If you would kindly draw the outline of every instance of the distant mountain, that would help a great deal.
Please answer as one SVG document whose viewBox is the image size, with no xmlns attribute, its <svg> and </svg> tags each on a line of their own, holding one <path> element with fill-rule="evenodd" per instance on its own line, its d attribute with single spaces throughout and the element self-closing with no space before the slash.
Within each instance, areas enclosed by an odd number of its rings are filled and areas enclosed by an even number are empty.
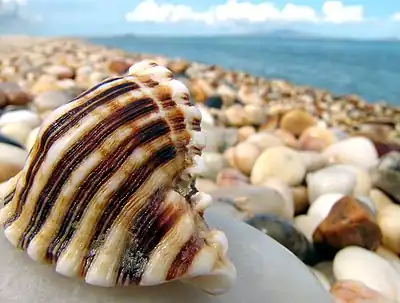
<svg viewBox="0 0 400 303">
<path fill-rule="evenodd" d="M 278 29 L 274 30 L 250 30 L 243 34 L 246 36 L 253 36 L 264 37 L 282 39 L 300 39 L 323 38 L 323 36 L 314 35 L 313 33 L 306 32 L 288 29 Z"/>
<path fill-rule="evenodd" d="M 278 38 L 313 38 L 318 37 L 310 33 L 306 32 L 299 31 L 286 29 L 277 29 L 279 30 L 274 30 L 261 33 L 262 32 L 258 33 L 269 37 Z"/>
</svg>

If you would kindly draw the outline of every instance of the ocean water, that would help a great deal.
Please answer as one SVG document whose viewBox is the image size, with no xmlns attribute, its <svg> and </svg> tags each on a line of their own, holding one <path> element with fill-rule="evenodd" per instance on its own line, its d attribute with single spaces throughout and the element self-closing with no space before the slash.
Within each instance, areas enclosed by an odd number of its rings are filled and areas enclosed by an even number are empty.
<svg viewBox="0 0 400 303">
<path fill-rule="evenodd" d="M 306 85 L 326 89 L 337 95 L 348 94 L 358 94 L 369 102 L 385 101 L 391 104 L 400 106 L 400 41 L 361 41 L 339 40 L 309 39 L 290 39 L 258 37 L 196 37 L 192 38 L 140 37 L 130 36 L 126 37 L 100 38 L 88 39 L 93 42 L 130 51 L 164 55 L 170 57 L 179 57 L 194 61 L 210 64 L 216 64 L 232 70 L 242 70 L 254 75 L 288 80 L 295 84 Z"/>
</svg>

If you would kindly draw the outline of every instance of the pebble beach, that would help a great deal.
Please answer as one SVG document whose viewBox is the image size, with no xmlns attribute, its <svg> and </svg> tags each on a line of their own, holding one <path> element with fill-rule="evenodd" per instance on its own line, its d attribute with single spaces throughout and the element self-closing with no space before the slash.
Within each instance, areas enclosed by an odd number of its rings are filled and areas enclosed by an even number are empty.
<svg viewBox="0 0 400 303">
<path fill-rule="evenodd" d="M 222 215 L 236 218 L 243 221 L 271 237 L 287 248 L 313 272 L 326 290 L 331 293 L 337 303 L 400 303 L 400 108 L 383 103 L 368 103 L 356 95 L 334 95 L 328 91 L 307 86 L 301 86 L 282 80 L 256 77 L 240 71 L 225 70 L 217 65 L 210 65 L 153 55 L 132 53 L 93 44 L 74 38 L 48 38 L 17 36 L 2 36 L 0 40 L 0 182 L 5 182 L 17 174 L 23 167 L 43 120 L 48 114 L 106 78 L 124 74 L 133 63 L 149 58 L 169 68 L 190 90 L 192 99 L 202 111 L 202 128 L 207 136 L 207 146 L 203 152 L 204 165 L 198 174 L 197 187 L 213 197 L 214 203 L 211 207 Z"/>
</svg>

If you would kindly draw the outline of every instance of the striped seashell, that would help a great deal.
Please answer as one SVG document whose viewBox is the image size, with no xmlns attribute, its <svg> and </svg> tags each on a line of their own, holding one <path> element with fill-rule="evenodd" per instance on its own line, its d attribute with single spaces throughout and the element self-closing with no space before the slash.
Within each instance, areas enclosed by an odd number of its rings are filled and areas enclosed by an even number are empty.
<svg viewBox="0 0 400 303">
<path fill-rule="evenodd" d="M 78 277 L 93 285 L 108 287 L 133 284 L 142 285 L 155 285 L 178 279 L 194 285 L 211 294 L 220 294 L 228 291 L 236 279 L 236 269 L 227 256 L 228 243 L 224 232 L 208 228 L 203 216 L 204 209 L 212 202 L 210 196 L 196 190 L 194 175 L 201 162 L 201 152 L 205 145 L 205 138 L 200 127 L 201 115 L 198 109 L 190 102 L 188 89 L 179 81 L 175 79 L 169 70 L 151 61 L 142 61 L 132 66 L 127 75 L 105 80 L 47 116 L 42 125 L 22 171 L 7 183 L 3 200 L 4 206 L 0 211 L 0 223 L 4 226 L 6 238 L 15 246 L 25 251 L 32 259 L 54 264 L 56 272 L 69 277 Z"/>
</svg>

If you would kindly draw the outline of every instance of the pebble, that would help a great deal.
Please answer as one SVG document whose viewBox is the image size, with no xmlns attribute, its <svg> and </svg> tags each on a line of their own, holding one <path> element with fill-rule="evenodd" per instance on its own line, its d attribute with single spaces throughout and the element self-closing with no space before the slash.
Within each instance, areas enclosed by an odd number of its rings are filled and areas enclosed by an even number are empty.
<svg viewBox="0 0 400 303">
<path fill-rule="evenodd" d="M 47 68 L 46 67 L 46 72 L 51 75 L 55 76 L 58 79 L 70 79 L 74 78 L 75 74 L 73 70 L 70 67 L 61 65 L 53 65 Z"/>
<path fill-rule="evenodd" d="M 215 152 L 222 153 L 237 142 L 238 136 L 236 130 L 231 128 L 225 128 L 214 126 L 206 125 L 208 126 L 201 127 L 206 137 L 206 142 L 207 142 L 204 152 Z"/>
<path fill-rule="evenodd" d="M 383 258 L 389 262 L 393 267 L 400 276 L 400 257 L 397 255 L 392 251 L 388 249 L 383 246 L 381 246 L 374 252 L 376 253 Z"/>
<path fill-rule="evenodd" d="M 202 79 L 191 79 L 191 80 L 187 85 L 189 89 L 192 99 L 197 103 L 204 103 L 207 98 L 208 93 L 207 95 L 206 91 L 211 91 L 211 87 L 209 90 L 208 88 L 208 84 Z"/>
<path fill-rule="evenodd" d="M 244 109 L 244 107 L 238 104 L 235 104 L 228 108 L 225 112 L 227 123 L 227 125 L 232 126 L 238 127 L 251 124 L 248 118 L 248 114 Z"/>
<path fill-rule="evenodd" d="M 326 128 L 319 126 L 312 126 L 303 131 L 299 139 L 299 149 L 320 152 L 337 141 L 336 137 L 332 131 Z"/>
<path fill-rule="evenodd" d="M 250 104 L 243 107 L 246 122 L 244 123 L 255 126 L 259 126 L 265 122 L 266 121 L 266 117 L 264 113 L 263 108 L 257 105 Z"/>
<path fill-rule="evenodd" d="M 57 78 L 51 75 L 45 74 L 39 77 L 35 82 L 30 89 L 30 91 L 33 95 L 37 95 L 47 91 L 56 90 L 60 89 L 58 85 L 57 84 Z"/>
<path fill-rule="evenodd" d="M 8 137 L 6 133 L 5 135 L 3 132 L 0 132 L 0 143 L 4 143 L 5 144 L 10 145 L 24 149 L 24 146 L 17 141 L 12 138 Z"/>
<path fill-rule="evenodd" d="M 276 190 L 269 188 L 258 186 L 245 186 L 247 187 L 220 188 L 211 192 L 212 197 L 216 203 L 223 201 L 233 205 L 242 212 L 246 213 L 249 217 L 258 214 L 273 214 L 284 217 L 287 216 L 287 205 L 284 197 Z"/>
<path fill-rule="evenodd" d="M 388 298 L 388 299 L 398 301 L 400 300 L 400 276 L 391 265 L 388 261 L 373 252 L 360 247 L 353 246 L 349 246 L 338 252 L 335 257 L 333 266 L 335 275 L 338 280 L 354 280 L 363 283 L 368 287 L 380 293 Z"/>
<path fill-rule="evenodd" d="M 243 126 L 238 129 L 238 141 L 241 142 L 245 141 L 246 140 L 252 135 L 253 135 L 257 132 L 255 128 L 256 127 L 250 126 Z"/>
<path fill-rule="evenodd" d="M 203 162 L 202 165 L 197 167 L 197 173 L 196 175 L 201 177 L 210 179 L 215 180 L 220 170 L 221 170 L 227 166 L 227 163 L 222 154 L 213 152 L 203 152 L 202 155 Z"/>
<path fill-rule="evenodd" d="M 319 218 L 319 222 L 318 224 L 324 220 L 328 215 L 335 203 L 344 197 L 346 195 L 339 193 L 328 193 L 320 196 L 311 204 L 307 212 L 307 215 L 317 218 Z"/>
<path fill-rule="evenodd" d="M 307 187 L 305 186 L 299 185 L 301 186 L 292 187 L 291 189 L 294 205 L 295 211 L 295 215 L 304 213 L 308 208 L 310 204 L 309 202 L 308 195 Z"/>
<path fill-rule="evenodd" d="M 356 186 L 357 179 L 354 173 L 350 171 L 339 166 L 332 166 L 317 171 L 312 173 L 307 174 L 306 179 L 308 190 L 309 200 L 311 204 L 320 196 L 329 193 L 340 193 L 345 195 L 352 194 Z"/>
<path fill-rule="evenodd" d="M 299 151 L 300 156 L 301 156 L 306 167 L 306 170 L 309 174 L 309 172 L 313 172 L 319 170 L 323 168 L 327 165 L 327 161 L 325 157 L 323 157 L 320 153 L 313 151 Z"/>
<path fill-rule="evenodd" d="M 370 288 L 363 283 L 358 281 L 348 280 L 341 280 L 334 284 L 330 290 L 331 293 L 334 297 L 336 303 L 396 303 L 396 301 L 387 298 L 378 292 Z"/>
<path fill-rule="evenodd" d="M 341 164 L 352 164 L 367 169 L 375 168 L 378 163 L 378 154 L 376 149 L 374 145 L 370 139 L 363 137 L 351 137 L 335 143 L 323 150 L 322 154 L 325 156 L 329 163 L 334 164 L 334 163 Z"/>
<path fill-rule="evenodd" d="M 345 247 L 354 245 L 373 250 L 378 248 L 382 238 L 382 234 L 380 229 L 371 210 L 363 203 L 352 197 L 345 196 L 334 204 L 329 213 L 316 229 L 313 235 L 313 242 L 319 249 L 323 249 L 327 251 L 326 256 L 329 251 L 335 252 Z"/>
<path fill-rule="evenodd" d="M 313 239 L 313 235 L 320 222 L 322 221 L 319 217 L 308 215 L 302 214 L 304 215 L 299 215 L 295 217 L 293 221 L 293 225 L 312 243 Z"/>
<path fill-rule="evenodd" d="M 168 62 L 167 66 L 175 75 L 184 74 L 186 70 L 190 67 L 190 63 L 188 61 L 184 60 L 173 60 L 169 62 Z"/>
<path fill-rule="evenodd" d="M 299 143 L 295 136 L 292 134 L 284 130 L 280 129 L 277 129 L 272 132 L 273 135 L 281 140 L 283 144 L 287 146 L 295 149 L 299 149 Z"/>
<path fill-rule="evenodd" d="M 207 98 L 204 103 L 207 107 L 212 108 L 214 108 L 221 109 L 223 105 L 223 100 L 221 96 L 215 95 L 217 96 L 212 96 Z"/>
<path fill-rule="evenodd" d="M 356 179 L 356 183 L 354 188 L 353 191 L 353 195 L 360 196 L 367 196 L 372 188 L 372 181 L 369 173 L 365 168 L 359 167 L 352 165 L 336 165 L 337 168 L 347 170 L 355 175 Z"/>
<path fill-rule="evenodd" d="M 378 213 L 378 219 L 377 217 L 378 224 L 383 234 L 383 245 L 390 249 L 394 252 L 400 255 L 400 205 L 396 204 L 390 204 L 382 208 Z"/>
<path fill-rule="evenodd" d="M 0 118 L 0 127 L 2 127 L 8 124 L 13 123 L 25 124 L 30 126 L 31 128 L 35 128 L 41 124 L 41 118 L 35 113 L 29 110 L 19 109 L 21 110 L 10 111 L 3 114 Z"/>
<path fill-rule="evenodd" d="M 0 91 L 0 109 L 5 107 L 7 104 L 7 97 L 5 93 L 1 90 Z"/>
<path fill-rule="evenodd" d="M 315 118 L 307 112 L 303 110 L 297 109 L 293 109 L 285 114 L 282 118 L 281 121 L 281 128 L 291 133 L 296 136 L 300 135 L 301 134 L 308 128 L 315 125 L 317 122 Z"/>
<path fill-rule="evenodd" d="M 0 81 L 0 91 L 1 91 L 3 95 L 2 96 L 6 99 L 0 100 L 3 105 L 7 104 L 9 105 L 24 106 L 28 104 L 32 99 L 31 95 L 24 91 L 23 90 L 17 83 L 9 82 L 5 82 L 1 83 Z M 2 98 L 0 95 L 0 99 Z"/>
<path fill-rule="evenodd" d="M 249 214 L 246 213 L 237 208 L 234 204 L 230 203 L 227 201 L 219 201 L 214 203 L 210 206 L 210 207 L 206 209 L 206 212 L 211 210 L 216 213 L 243 221 L 249 218 Z"/>
<path fill-rule="evenodd" d="M 130 67 L 132 64 L 129 62 L 123 59 L 115 59 L 111 61 L 110 60 L 108 67 L 109 71 L 114 74 L 121 75 L 127 72 Z"/>
<path fill-rule="evenodd" d="M 390 195 L 397 201 L 400 202 L 400 186 L 399 188 L 400 180 L 400 152 L 391 152 L 383 157 L 380 161 L 378 166 L 373 175 L 373 181 L 374 185 Z"/>
<path fill-rule="evenodd" d="M 1 128 L 1 133 L 13 139 L 22 145 L 24 145 L 26 140 L 28 136 L 31 131 L 31 126 L 24 123 L 11 123 L 6 125 Z"/>
<path fill-rule="evenodd" d="M 200 178 L 196 178 L 196 188 L 200 191 L 208 193 L 210 193 L 215 190 L 219 188 L 214 181 L 208 179 Z"/>
<path fill-rule="evenodd" d="M 238 170 L 233 168 L 225 168 L 220 171 L 219 172 L 216 178 L 216 185 L 219 187 L 234 187 L 245 186 L 249 184 L 249 178 Z"/>
<path fill-rule="evenodd" d="M 301 260 L 307 264 L 313 263 L 315 259 L 315 253 L 312 245 L 303 234 L 298 231 L 290 222 L 271 214 L 265 215 L 257 215 L 246 221 L 246 223 L 252 226 L 274 239 L 289 250 Z"/>
<path fill-rule="evenodd" d="M 228 149 L 224 154 L 225 158 L 232 167 L 236 168 L 246 175 L 250 175 L 255 162 L 261 153 L 260 148 L 254 144 L 250 142 L 245 141 L 240 143 L 237 145 Z"/>
<path fill-rule="evenodd" d="M 289 219 L 293 219 L 295 212 L 295 208 L 293 196 L 291 188 L 286 184 L 280 180 L 278 179 L 269 179 L 263 183 L 262 186 L 264 186 L 268 188 L 273 189 L 280 193 L 284 200 L 284 207 L 282 215 L 282 217 Z"/>
<path fill-rule="evenodd" d="M 39 112 L 43 112 L 56 109 L 57 108 L 63 105 L 68 103 L 72 98 L 67 94 L 62 91 L 58 90 L 54 91 L 54 90 L 50 91 L 47 91 L 40 94 L 35 97 L 33 101 Z"/>
<path fill-rule="evenodd" d="M 252 184 L 259 185 L 271 178 L 276 178 L 284 182 L 290 186 L 296 186 L 301 184 L 304 179 L 306 172 L 306 168 L 301 156 L 298 152 L 290 148 L 283 146 L 275 146 L 277 147 L 272 147 L 264 151 L 257 159 L 251 173 L 251 180 Z"/>
<path fill-rule="evenodd" d="M 384 206 L 389 205 L 394 203 L 387 195 L 380 190 L 376 188 L 372 188 L 370 192 L 369 196 L 373 202 L 378 211 L 380 211 Z"/>
<path fill-rule="evenodd" d="M 6 181 L 21 171 L 25 163 L 25 161 L 28 155 L 27 152 L 20 148 L 15 146 L 3 143 L 0 143 L 0 182 Z"/>
<path fill-rule="evenodd" d="M 274 135 L 270 133 L 264 132 L 260 132 L 258 133 L 250 136 L 246 141 L 254 144 L 262 151 L 263 151 L 269 148 L 279 146 L 283 146 L 283 143 L 281 139 Z"/>
</svg>

